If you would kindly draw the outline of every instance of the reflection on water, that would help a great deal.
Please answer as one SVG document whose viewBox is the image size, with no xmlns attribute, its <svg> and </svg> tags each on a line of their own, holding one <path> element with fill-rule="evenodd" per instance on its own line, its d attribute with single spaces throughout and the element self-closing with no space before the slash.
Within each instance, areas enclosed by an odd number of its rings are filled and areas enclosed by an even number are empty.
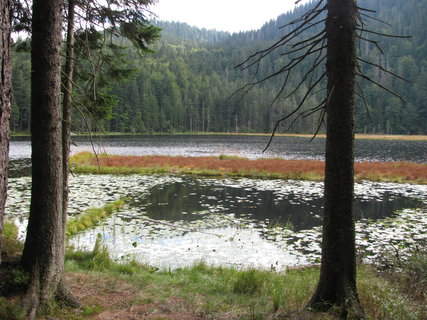
<svg viewBox="0 0 427 320">
<path fill-rule="evenodd" d="M 253 187 L 248 187 L 209 185 L 198 179 L 183 178 L 182 181 L 156 186 L 149 190 L 149 194 L 135 199 L 130 205 L 137 210 L 144 211 L 148 217 L 158 220 L 176 221 L 180 220 L 189 221 L 201 219 L 204 213 L 219 211 L 239 217 L 249 217 L 258 221 L 266 221 L 268 225 L 287 225 L 295 231 L 312 228 L 321 224 L 321 219 L 323 200 L 319 194 L 304 196 L 293 191 L 278 196 L 274 190 L 264 190 Z M 415 199 L 384 192 L 380 198 L 366 199 L 360 196 L 355 196 L 355 205 L 356 219 L 366 219 L 375 220 L 391 216 L 397 210 L 421 206 L 421 202 Z"/>
</svg>

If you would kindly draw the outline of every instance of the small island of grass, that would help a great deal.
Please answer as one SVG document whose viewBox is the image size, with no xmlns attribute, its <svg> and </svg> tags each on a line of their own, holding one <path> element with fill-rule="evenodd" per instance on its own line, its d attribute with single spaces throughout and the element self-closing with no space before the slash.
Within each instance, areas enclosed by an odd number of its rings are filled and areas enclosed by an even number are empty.
<svg viewBox="0 0 427 320">
<path fill-rule="evenodd" d="M 203 176 L 232 177 L 243 177 L 261 179 L 293 179 L 318 181 L 323 180 L 324 168 L 324 161 L 310 160 L 287 160 L 279 158 L 257 159 L 253 160 L 234 156 L 204 157 L 160 156 L 156 155 L 150 156 L 125 156 L 101 154 L 97 156 L 89 152 L 81 152 L 71 157 L 72 166 L 75 172 L 84 173 L 111 174 L 154 174 L 158 173 L 169 174 L 187 174 Z M 355 179 L 360 180 L 427 184 L 427 164 L 423 164 L 408 162 L 360 162 L 355 164 Z"/>
</svg>

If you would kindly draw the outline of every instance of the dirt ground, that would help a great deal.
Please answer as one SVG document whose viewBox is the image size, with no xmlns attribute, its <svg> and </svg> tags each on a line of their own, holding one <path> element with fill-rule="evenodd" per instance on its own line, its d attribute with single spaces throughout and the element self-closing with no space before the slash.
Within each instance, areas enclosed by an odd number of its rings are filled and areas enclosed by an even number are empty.
<svg viewBox="0 0 427 320">
<path fill-rule="evenodd" d="M 185 301 L 179 298 L 170 298 L 163 304 L 141 301 L 139 290 L 134 287 L 130 284 L 120 280 L 112 279 L 94 278 L 84 274 L 67 274 L 66 277 L 73 293 L 85 307 L 80 310 L 75 311 L 76 314 L 81 313 L 82 316 L 91 309 L 96 310 L 102 310 L 93 315 L 84 316 L 84 319 L 108 320 L 112 319 L 123 320 L 191 320 L 210 319 L 201 314 L 194 314 Z M 52 320 L 52 318 L 47 318 L 44 320 Z"/>
</svg>

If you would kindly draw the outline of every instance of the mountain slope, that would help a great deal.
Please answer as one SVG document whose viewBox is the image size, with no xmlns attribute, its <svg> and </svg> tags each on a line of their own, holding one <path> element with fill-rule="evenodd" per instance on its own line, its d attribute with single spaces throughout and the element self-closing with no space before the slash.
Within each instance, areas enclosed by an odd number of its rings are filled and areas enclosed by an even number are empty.
<svg viewBox="0 0 427 320">
<path fill-rule="evenodd" d="M 154 49 L 156 53 L 142 59 L 131 49 L 129 53 L 130 64 L 137 72 L 132 80 L 113 85 L 112 92 L 118 96 L 119 102 L 113 109 L 114 119 L 101 121 L 101 126 L 107 131 L 138 132 L 191 132 L 196 131 L 239 132 L 270 132 L 277 120 L 292 111 L 305 92 L 306 85 L 288 100 L 278 99 L 277 103 L 271 104 L 282 85 L 283 77 L 272 79 L 254 87 L 244 96 L 234 92 L 249 82 L 271 74 L 287 62 L 280 54 L 283 50 L 274 53 L 263 60 L 258 69 L 241 70 L 234 68 L 253 53 L 266 48 L 279 39 L 288 29 L 280 27 L 302 15 L 313 4 L 307 4 L 268 22 L 259 30 L 232 34 L 197 28 L 179 22 L 156 22 L 163 30 L 161 39 Z M 363 59 L 378 63 L 413 82 L 405 82 L 361 62 L 361 69 L 370 77 L 400 95 L 405 101 L 365 81 L 359 81 L 368 105 L 357 99 L 356 120 L 358 132 L 400 134 L 427 134 L 427 41 L 426 32 L 427 0 L 359 0 L 359 6 L 374 9 L 377 13 L 362 12 L 378 19 L 387 21 L 390 25 L 371 19 L 366 28 L 382 33 L 412 35 L 412 39 L 381 38 L 373 34 L 365 33 L 365 37 L 378 41 L 385 54 L 381 54 L 373 43 L 363 42 L 359 43 L 359 52 Z M 23 66 L 24 57 L 17 55 L 15 59 L 14 78 L 15 97 L 13 127 L 17 130 L 25 130 L 28 113 L 28 100 L 21 90 L 25 90 L 25 72 Z M 315 131 L 318 115 L 311 115 L 296 122 L 291 131 L 309 133 Z M 292 73 L 286 92 L 290 92 L 304 73 L 304 68 L 310 68 L 310 61 L 306 61 L 299 69 Z M 315 105 L 324 98 L 320 95 L 309 98 L 307 108 Z M 289 119 L 287 123 L 283 123 L 279 129 L 283 132 L 293 119 Z M 83 120 L 77 120 L 76 129 L 84 127 Z M 313 29 L 306 37 L 315 34 Z"/>
</svg>

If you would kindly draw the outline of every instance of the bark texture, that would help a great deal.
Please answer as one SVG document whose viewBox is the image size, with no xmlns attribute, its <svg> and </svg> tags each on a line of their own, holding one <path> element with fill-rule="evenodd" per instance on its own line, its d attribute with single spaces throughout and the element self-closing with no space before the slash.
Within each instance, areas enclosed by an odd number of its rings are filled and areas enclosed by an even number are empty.
<svg viewBox="0 0 427 320">
<path fill-rule="evenodd" d="M 322 255 L 320 279 L 316 290 L 308 305 L 315 310 L 327 311 L 333 307 L 338 309 L 343 317 L 364 318 L 359 302 L 356 285 L 355 223 L 354 218 L 354 112 L 356 57 L 356 19 L 357 9 L 355 0 L 328 0 L 328 14 L 326 24 L 327 42 L 327 71 L 328 81 L 327 88 L 328 100 L 326 112 L 327 118 L 327 131 L 325 165 L 325 182 Z"/>
<path fill-rule="evenodd" d="M 63 211 L 64 217 L 67 217 L 69 193 L 68 184 L 70 167 L 69 166 L 70 143 L 71 129 L 71 123 L 72 95 L 73 85 L 74 63 L 74 43 L 75 5 L 75 0 L 69 0 L 68 5 L 68 24 L 67 29 L 66 52 L 66 56 L 65 69 L 63 83 L 63 105 L 62 103 L 63 117 L 62 139 L 63 153 Z"/>
<path fill-rule="evenodd" d="M 24 299 L 24 303 L 30 319 L 34 319 L 39 308 L 49 305 L 52 299 L 64 298 L 69 293 L 63 280 L 65 235 L 65 223 L 66 219 L 63 214 L 63 205 L 62 201 L 63 191 L 62 140 L 62 116 L 60 100 L 61 88 L 61 59 L 60 55 L 61 37 L 61 21 L 63 1 L 57 0 L 33 1 L 32 37 L 32 73 L 31 77 L 32 95 L 31 106 L 32 110 L 31 123 L 32 145 L 32 188 L 30 213 L 25 244 L 21 262 L 24 269 L 29 273 L 30 277 L 27 293 Z"/>
<path fill-rule="evenodd" d="M 2 260 L 1 259 L 4 217 L 7 194 L 7 179 L 8 173 L 9 151 L 10 124 L 11 108 L 11 16 L 12 0 L 0 0 L 0 265 Z"/>
</svg>

